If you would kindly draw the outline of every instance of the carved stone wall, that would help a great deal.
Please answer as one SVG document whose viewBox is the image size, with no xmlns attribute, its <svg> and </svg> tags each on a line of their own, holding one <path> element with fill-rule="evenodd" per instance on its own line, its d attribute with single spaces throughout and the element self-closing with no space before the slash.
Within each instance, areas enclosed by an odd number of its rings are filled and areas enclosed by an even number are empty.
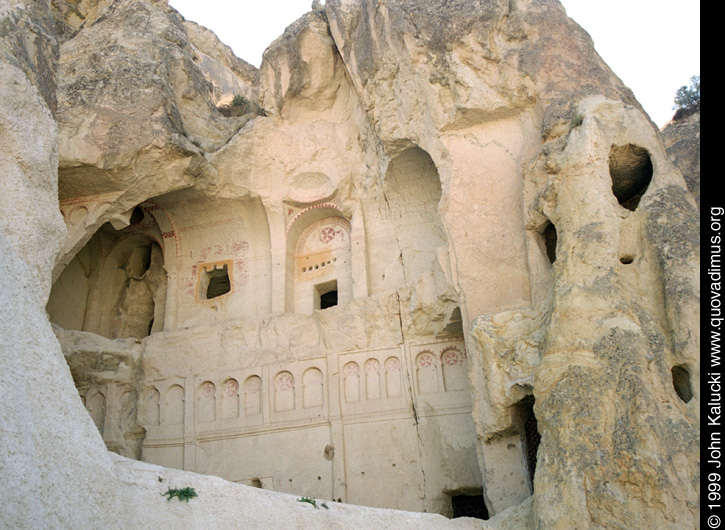
<svg viewBox="0 0 725 530">
<path fill-rule="evenodd" d="M 326 513 L 290 499 L 179 470 L 201 471 L 266 489 L 364 504 L 451 514 L 452 496 L 482 495 L 495 528 L 691 528 L 699 518 L 699 229 L 696 205 L 662 147 L 661 137 L 633 96 L 596 54 L 591 41 L 555 0 L 462 2 L 391 0 L 329 0 L 293 24 L 268 48 L 260 71 L 245 68 L 205 32 L 185 23 L 166 2 L 139 0 L 72 3 L 13 0 L 0 8 L 0 45 L 0 127 L 9 140 L 0 164 L 10 183 L 2 192 L 2 314 L 6 391 L 1 425 L 14 451 L 10 465 L 0 467 L 10 497 L 0 514 L 7 527 L 182 526 L 190 521 L 157 494 L 168 477 L 192 479 L 212 493 L 195 498 L 194 515 L 208 527 L 279 525 L 280 512 L 306 528 L 451 526 L 442 517 L 347 507 Z M 250 99 L 249 114 L 232 117 L 216 109 L 236 89 Z M 49 328 L 46 307 L 56 328 L 77 393 Z M 36 501 L 46 489 L 63 492 L 67 504 Z M 134 463 L 107 453 L 106 448 L 148 461 Z"/>
<path fill-rule="evenodd" d="M 372 506 L 397 506 L 416 511 L 443 511 L 450 509 L 449 491 L 481 489 L 482 483 L 478 468 L 466 370 L 465 347 L 460 337 L 425 343 L 409 343 L 385 349 L 341 352 L 286 362 L 245 365 L 243 350 L 235 366 L 212 372 L 201 371 L 198 375 L 148 380 L 139 400 L 139 418 L 146 433 L 141 458 L 162 465 L 218 475 L 229 480 L 290 493 L 298 492 Z M 159 360 L 146 362 L 157 373 L 174 371 L 171 362 Z M 88 409 L 98 416 L 103 408 L 101 402 Z"/>
</svg>

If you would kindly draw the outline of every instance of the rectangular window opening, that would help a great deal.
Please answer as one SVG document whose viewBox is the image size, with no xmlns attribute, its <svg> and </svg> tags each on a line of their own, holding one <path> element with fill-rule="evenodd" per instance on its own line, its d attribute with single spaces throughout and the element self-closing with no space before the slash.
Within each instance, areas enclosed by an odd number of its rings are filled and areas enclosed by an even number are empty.
<svg viewBox="0 0 725 530">
<path fill-rule="evenodd" d="M 204 300 L 212 299 L 231 292 L 231 286 L 228 267 L 228 264 L 215 264 L 211 270 L 205 267 L 202 269 L 199 287 L 199 299 Z"/>
<path fill-rule="evenodd" d="M 314 297 L 315 309 L 324 309 L 338 305 L 338 293 L 337 280 L 333 280 L 314 286 Z"/>
<path fill-rule="evenodd" d="M 451 497 L 451 502 L 453 514 L 451 518 L 466 517 L 476 518 L 485 520 L 489 519 L 489 514 L 484 499 L 482 490 L 480 492 L 468 494 L 462 494 L 450 493 Z"/>
</svg>

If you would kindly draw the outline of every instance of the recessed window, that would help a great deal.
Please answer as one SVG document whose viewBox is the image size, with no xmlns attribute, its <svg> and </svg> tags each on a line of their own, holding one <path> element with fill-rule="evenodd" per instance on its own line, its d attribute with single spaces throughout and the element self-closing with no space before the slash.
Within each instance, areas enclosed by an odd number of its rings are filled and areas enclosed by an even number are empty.
<svg viewBox="0 0 725 530">
<path fill-rule="evenodd" d="M 452 518 L 467 517 L 476 518 L 485 520 L 489 519 L 489 514 L 485 504 L 482 492 L 474 495 L 453 495 L 451 498 L 451 502 L 453 513 Z"/>
<path fill-rule="evenodd" d="M 228 264 L 215 264 L 202 267 L 199 285 L 199 299 L 212 299 L 231 292 L 231 284 L 229 274 Z"/>
<path fill-rule="evenodd" d="M 538 427 L 536 418 L 534 414 L 534 407 L 535 401 L 533 396 L 528 396 L 515 405 L 515 422 L 517 430 L 519 430 L 521 436 L 526 463 L 529 474 L 530 485 L 533 493 L 533 485 L 536 466 L 538 449 L 541 437 L 538 431 Z"/>
<path fill-rule="evenodd" d="M 333 280 L 314 286 L 315 294 L 315 309 L 324 309 L 338 305 L 338 293 L 337 280 Z"/>
<path fill-rule="evenodd" d="M 337 305 L 337 294 L 338 296 L 337 289 L 324 294 L 320 296 L 321 305 L 321 309 L 326 309 L 324 308 L 332 307 Z"/>
</svg>

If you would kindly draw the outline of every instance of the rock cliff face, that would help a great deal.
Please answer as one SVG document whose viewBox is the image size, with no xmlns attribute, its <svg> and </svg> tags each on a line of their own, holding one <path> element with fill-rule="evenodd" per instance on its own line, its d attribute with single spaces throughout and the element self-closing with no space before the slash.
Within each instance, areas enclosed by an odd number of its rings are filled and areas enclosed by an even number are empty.
<svg viewBox="0 0 725 530">
<path fill-rule="evenodd" d="M 668 156 L 675 167 L 680 170 L 684 177 L 689 191 L 693 194 L 699 208 L 700 200 L 700 112 L 696 112 L 683 118 L 670 121 L 662 130 L 662 137 Z"/>
<path fill-rule="evenodd" d="M 289 526 L 324 528 L 696 528 L 699 517 L 699 230 L 697 205 L 669 158 L 659 132 L 627 89 L 594 52 L 591 40 L 554 0 L 499 2 L 329 0 L 294 23 L 267 49 L 259 71 L 237 58 L 207 30 L 183 19 L 162 0 L 28 2 L 16 0 L 0 9 L 0 129 L 8 140 L 0 164 L 12 183 L 4 187 L 2 227 L 3 335 L 3 384 L 13 399 L 3 401 L 2 437 L 14 448 L 0 474 L 16 496 L 0 513 L 3 526 L 138 526 L 180 520 L 193 526 L 271 527 L 283 518 Z M 332 504 L 327 511 L 295 502 L 301 495 L 375 507 L 465 515 L 461 503 L 472 503 L 487 522 Z M 181 480 L 198 486 L 192 516 L 156 495 Z M 37 499 L 45 489 L 65 490 L 65 503 L 54 509 Z M 251 488 L 153 465 L 211 474 Z M 223 109 L 243 96 L 240 116 Z"/>
<path fill-rule="evenodd" d="M 4 292 L 0 299 L 1 367 L 0 383 L 4 396 L 0 409 L 0 474 L 7 490 L 4 505 L 0 511 L 0 525 L 7 528 L 72 527 L 79 521 L 118 520 L 119 504 L 116 494 L 118 486 L 112 461 L 72 389 L 72 381 L 66 362 L 49 326 L 44 308 L 51 288 L 50 273 L 66 232 L 57 207 L 57 172 L 56 75 L 58 60 L 58 43 L 49 6 L 41 2 L 11 2 L 0 4 L 0 134 L 3 144 L 0 159 L 3 177 L 0 204 L 3 213 L 0 217 L 0 284 Z M 57 500 L 49 504 L 47 498 L 52 491 Z"/>
</svg>

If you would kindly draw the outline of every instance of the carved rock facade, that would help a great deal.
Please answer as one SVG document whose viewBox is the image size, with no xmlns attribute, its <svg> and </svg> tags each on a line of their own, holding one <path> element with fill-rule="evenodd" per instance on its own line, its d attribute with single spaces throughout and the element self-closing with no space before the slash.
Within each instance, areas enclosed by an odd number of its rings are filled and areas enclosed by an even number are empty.
<svg viewBox="0 0 725 530">
<path fill-rule="evenodd" d="M 44 303 L 89 417 L 84 417 L 66 379 L 23 369 L 38 380 L 51 379 L 84 432 L 96 425 L 109 450 L 171 468 L 191 470 L 270 490 L 371 506 L 452 514 L 458 496 L 477 497 L 494 519 L 480 528 L 693 528 L 699 517 L 699 285 L 699 229 L 696 205 L 666 153 L 658 132 L 629 91 L 596 55 L 588 36 L 567 17 L 558 2 L 437 2 L 330 0 L 293 24 L 268 48 L 259 71 L 239 60 L 209 34 L 159 1 L 125 0 L 82 4 L 58 2 L 35 15 L 19 8 L 10 15 L 46 22 L 51 61 L 32 61 L 8 38 L 3 66 L 39 95 L 31 122 L 46 123 L 39 197 L 52 204 L 58 167 L 58 194 L 67 237 L 50 237 L 60 253 L 40 235 L 62 232 L 59 216 L 36 216 L 53 230 L 31 227 L 32 239 L 13 236 L 14 247 L 43 258 L 37 292 L 22 314 L 50 329 L 41 310 Z M 92 439 L 68 454 L 98 458 L 75 479 L 94 476 L 126 500 L 150 488 L 143 466 L 114 459 Z M 124 521 L 118 500 L 104 517 L 89 510 L 58 515 L 58 520 Z M 246 97 L 248 114 L 229 118 L 219 110 L 236 94 Z M 397 528 L 422 524 L 412 515 L 380 515 Z M 266 524 L 273 497 L 249 511 L 249 517 Z M 362 508 L 340 523 L 353 526 L 359 513 L 372 528 L 376 519 Z M 5 112 L 23 99 L 4 87 Z M 9 219 L 2 229 L 14 234 L 24 226 Z M 429 527 L 445 526 L 446 519 L 424 516 Z M 27 163 L 2 165 L 29 175 Z M 34 156 L 19 143 L 16 160 Z M 60 484 L 70 478 L 56 472 L 47 480 Z M 8 252 L 7 268 L 23 271 Z M 222 514 L 203 521 L 228 524 Z M 166 508 L 148 508 L 161 519 Z M 297 517 L 288 502 L 282 513 Z"/>
</svg>

